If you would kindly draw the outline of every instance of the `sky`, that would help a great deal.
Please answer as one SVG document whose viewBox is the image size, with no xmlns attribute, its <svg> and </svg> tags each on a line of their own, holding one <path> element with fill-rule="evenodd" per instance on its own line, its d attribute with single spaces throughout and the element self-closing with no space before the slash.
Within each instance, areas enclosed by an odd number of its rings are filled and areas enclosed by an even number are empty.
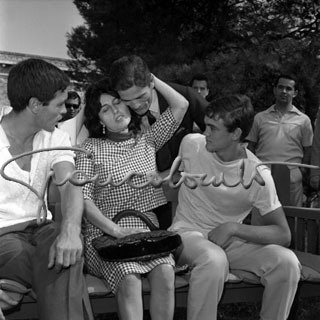
<svg viewBox="0 0 320 320">
<path fill-rule="evenodd" d="M 72 0 L 0 0 L 0 50 L 7 51 L 45 56 L 60 58 L 69 58 L 67 54 L 66 39 L 66 33 L 71 32 L 73 27 L 83 24 L 84 22 Z"/>
</svg>

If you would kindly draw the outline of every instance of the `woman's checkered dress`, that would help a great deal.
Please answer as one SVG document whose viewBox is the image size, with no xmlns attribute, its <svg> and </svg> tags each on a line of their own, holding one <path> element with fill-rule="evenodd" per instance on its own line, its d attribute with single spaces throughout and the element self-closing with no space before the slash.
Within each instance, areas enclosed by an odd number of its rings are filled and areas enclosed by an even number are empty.
<svg viewBox="0 0 320 320">
<path fill-rule="evenodd" d="M 128 140 L 117 142 L 102 139 L 90 138 L 83 143 L 82 147 L 90 151 L 93 157 L 89 159 L 82 153 L 77 154 L 76 165 L 77 169 L 84 171 L 89 178 L 99 174 L 99 182 L 105 182 L 111 173 L 114 183 L 120 182 L 131 171 L 142 173 L 157 171 L 156 164 L 155 152 L 161 148 L 165 142 L 169 140 L 178 126 L 169 107 L 148 131 L 144 133 L 136 139 L 132 138 Z M 143 212 L 158 226 L 157 216 L 151 210 L 166 203 L 162 188 L 155 188 L 148 186 L 142 189 L 135 189 L 125 183 L 118 187 L 107 186 L 101 187 L 92 182 L 83 186 L 84 199 L 91 199 L 105 216 L 111 219 L 119 212 L 126 209 L 134 209 Z M 99 277 L 105 278 L 109 284 L 113 293 L 117 292 L 120 283 L 125 275 L 134 273 L 143 274 L 150 272 L 153 268 L 160 264 L 175 264 L 172 255 L 144 262 L 107 262 L 100 258 L 92 245 L 92 239 L 104 234 L 101 230 L 87 222 L 85 226 L 85 251 L 86 265 L 89 272 Z M 127 217 L 118 222 L 122 227 L 131 228 L 147 228 L 144 222 L 135 217 Z M 138 185 L 146 182 L 145 177 L 133 177 L 132 182 Z"/>
</svg>

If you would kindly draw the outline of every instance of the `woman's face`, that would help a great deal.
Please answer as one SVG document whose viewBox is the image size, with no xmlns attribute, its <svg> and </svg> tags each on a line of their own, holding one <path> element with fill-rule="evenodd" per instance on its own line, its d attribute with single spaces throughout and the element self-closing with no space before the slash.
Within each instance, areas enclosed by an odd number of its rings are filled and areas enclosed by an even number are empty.
<svg viewBox="0 0 320 320">
<path fill-rule="evenodd" d="M 128 132 L 128 126 L 131 120 L 131 115 L 128 107 L 118 98 L 116 98 L 108 94 L 102 94 L 100 97 L 101 108 L 98 115 L 100 119 L 101 124 L 105 125 L 108 131 L 115 132 L 124 132 L 122 133 Z"/>
</svg>

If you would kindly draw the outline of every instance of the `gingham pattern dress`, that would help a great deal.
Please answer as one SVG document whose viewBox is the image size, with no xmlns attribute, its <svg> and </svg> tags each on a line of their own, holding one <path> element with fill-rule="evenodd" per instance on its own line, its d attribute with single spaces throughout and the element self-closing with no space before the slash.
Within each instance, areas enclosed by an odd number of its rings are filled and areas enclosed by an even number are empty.
<svg viewBox="0 0 320 320">
<path fill-rule="evenodd" d="M 111 173 L 114 183 L 119 183 L 131 171 L 142 173 L 157 171 L 155 154 L 172 136 L 178 126 L 169 107 L 153 125 L 150 129 L 137 138 L 132 138 L 120 142 L 116 142 L 105 139 L 88 138 L 81 147 L 88 150 L 92 153 L 92 158 L 88 158 L 84 153 L 78 153 L 76 160 L 77 169 L 85 172 L 88 177 L 92 177 L 98 173 L 100 182 L 105 182 Z M 156 216 L 151 210 L 166 203 L 166 199 L 161 188 L 154 188 L 150 185 L 142 189 L 135 189 L 125 183 L 117 187 L 108 185 L 101 187 L 93 183 L 88 183 L 83 187 L 84 199 L 91 199 L 105 216 L 111 219 L 119 212 L 126 209 L 134 209 L 145 213 L 154 223 L 158 224 Z M 85 250 L 86 266 L 89 272 L 96 276 L 105 278 L 111 288 L 113 293 L 117 292 L 120 283 L 125 275 L 134 273 L 139 274 L 145 274 L 149 272 L 159 264 L 169 264 L 174 265 L 172 255 L 144 262 L 108 262 L 101 259 L 92 245 L 92 239 L 102 235 L 102 231 L 86 221 L 84 234 L 85 238 Z M 143 221 L 134 217 L 127 217 L 118 222 L 122 227 L 131 228 L 148 228 Z M 133 177 L 132 183 L 139 185 L 146 182 L 145 177 Z"/>
</svg>

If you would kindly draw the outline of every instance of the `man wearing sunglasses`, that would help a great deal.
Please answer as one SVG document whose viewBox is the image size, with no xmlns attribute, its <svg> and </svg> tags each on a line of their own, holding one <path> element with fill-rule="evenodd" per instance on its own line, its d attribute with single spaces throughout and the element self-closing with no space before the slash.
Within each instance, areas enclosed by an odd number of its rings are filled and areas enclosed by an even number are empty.
<svg viewBox="0 0 320 320">
<path fill-rule="evenodd" d="M 65 104 L 67 111 L 67 112 L 61 120 L 61 122 L 68 120 L 75 117 L 79 112 L 80 111 L 81 99 L 78 93 L 74 91 L 69 91 L 68 94 L 68 98 Z"/>
<path fill-rule="evenodd" d="M 59 122 L 57 127 L 64 131 L 65 131 L 69 134 L 72 146 L 79 145 L 88 135 L 86 130 L 83 125 L 83 111 L 81 107 L 81 98 L 79 94 L 75 91 L 69 91 L 67 101 L 66 99 L 65 105 L 67 112 Z"/>
</svg>

